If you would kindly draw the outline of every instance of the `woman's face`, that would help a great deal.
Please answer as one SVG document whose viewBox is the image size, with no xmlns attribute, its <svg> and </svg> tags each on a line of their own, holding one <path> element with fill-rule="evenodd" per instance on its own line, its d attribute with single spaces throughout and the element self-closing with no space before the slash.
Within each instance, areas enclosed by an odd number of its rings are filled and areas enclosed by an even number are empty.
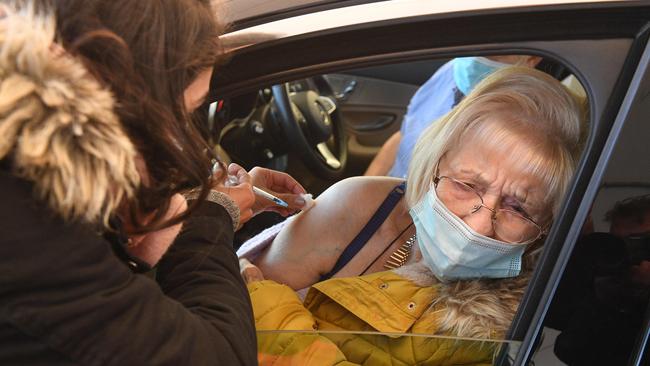
<svg viewBox="0 0 650 366">
<path fill-rule="evenodd" d="M 438 176 L 449 177 L 467 184 L 478 192 L 483 198 L 483 205 L 495 210 L 504 209 L 515 211 L 529 218 L 542 227 L 549 223 L 551 203 L 545 202 L 546 192 L 541 181 L 531 174 L 521 170 L 521 164 L 515 164 L 516 160 L 521 157 L 521 149 L 529 149 L 525 146 L 517 147 L 515 152 L 496 148 L 489 142 L 483 141 L 478 137 L 469 136 L 461 139 L 457 147 L 447 152 L 440 161 L 438 168 Z M 483 235 L 499 240 L 505 240 L 495 233 L 493 222 L 493 212 L 485 208 L 481 208 L 476 211 L 463 214 L 456 213 L 458 217 L 474 230 Z"/>
<path fill-rule="evenodd" d="M 195 80 L 185 89 L 184 94 L 184 101 L 187 111 L 191 113 L 193 111 L 199 106 L 203 103 L 207 95 L 209 89 L 212 72 L 212 67 L 199 73 Z"/>
</svg>

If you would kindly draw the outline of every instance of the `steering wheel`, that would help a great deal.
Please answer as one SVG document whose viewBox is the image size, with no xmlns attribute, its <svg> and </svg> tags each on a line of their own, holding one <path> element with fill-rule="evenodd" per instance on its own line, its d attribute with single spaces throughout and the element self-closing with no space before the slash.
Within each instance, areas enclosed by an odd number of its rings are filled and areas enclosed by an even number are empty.
<svg viewBox="0 0 650 366">
<path fill-rule="evenodd" d="M 304 91 L 290 92 L 288 83 L 273 85 L 272 90 L 274 114 L 277 122 L 281 127 L 290 144 L 289 148 L 294 151 L 315 174 L 324 179 L 337 179 L 342 177 L 347 161 L 347 137 L 341 116 L 333 93 L 326 80 L 320 76 L 312 79 L 319 88 L 310 88 Z"/>
</svg>

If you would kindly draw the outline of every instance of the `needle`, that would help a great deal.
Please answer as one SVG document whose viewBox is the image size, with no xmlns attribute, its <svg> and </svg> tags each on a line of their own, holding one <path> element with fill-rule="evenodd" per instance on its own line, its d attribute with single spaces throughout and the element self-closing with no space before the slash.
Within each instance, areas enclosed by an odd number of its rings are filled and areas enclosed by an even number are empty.
<svg viewBox="0 0 650 366">
<path fill-rule="evenodd" d="M 253 192 L 257 195 L 272 201 L 278 205 L 284 207 L 288 207 L 288 205 L 286 202 L 279 198 L 257 187 L 253 186 Z"/>
<path fill-rule="evenodd" d="M 253 186 L 253 192 L 257 195 L 269 200 L 280 206 L 284 207 L 288 207 L 287 203 L 281 199 L 257 187 Z M 233 185 L 237 185 L 239 183 L 237 178 L 234 176 L 228 176 L 228 183 Z"/>
</svg>

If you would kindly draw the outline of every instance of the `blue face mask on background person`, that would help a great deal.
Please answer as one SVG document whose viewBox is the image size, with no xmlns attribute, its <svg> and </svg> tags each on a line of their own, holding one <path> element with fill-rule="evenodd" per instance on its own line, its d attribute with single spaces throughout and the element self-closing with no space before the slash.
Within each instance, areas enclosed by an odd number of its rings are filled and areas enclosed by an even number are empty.
<svg viewBox="0 0 650 366">
<path fill-rule="evenodd" d="M 468 95 L 474 87 L 488 75 L 500 68 L 509 66 L 509 64 L 493 61 L 484 57 L 463 57 L 453 59 L 453 76 L 457 87 L 464 95 Z"/>
<path fill-rule="evenodd" d="M 445 207 L 443 203 L 439 200 L 432 185 L 429 191 L 409 212 L 416 226 L 417 240 L 424 261 L 438 279 L 442 281 L 476 278 L 504 278 L 517 276 L 521 269 L 521 258 L 527 245 L 505 243 L 477 233 L 464 222 Z"/>
</svg>

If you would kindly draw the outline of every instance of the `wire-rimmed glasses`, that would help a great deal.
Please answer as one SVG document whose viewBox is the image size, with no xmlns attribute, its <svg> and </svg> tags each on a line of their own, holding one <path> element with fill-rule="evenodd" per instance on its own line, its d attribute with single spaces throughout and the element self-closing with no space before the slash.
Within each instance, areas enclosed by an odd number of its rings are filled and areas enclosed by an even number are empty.
<svg viewBox="0 0 650 366">
<path fill-rule="evenodd" d="M 441 202 L 453 213 L 457 216 L 462 218 L 467 215 L 472 214 L 483 208 L 485 208 L 492 212 L 492 222 L 494 231 L 498 239 L 513 244 L 527 244 L 533 242 L 542 236 L 544 232 L 541 226 L 530 218 L 519 212 L 506 208 L 493 209 L 484 204 L 482 195 L 474 188 L 463 182 L 447 176 L 438 176 L 433 180 L 436 193 Z"/>
</svg>

